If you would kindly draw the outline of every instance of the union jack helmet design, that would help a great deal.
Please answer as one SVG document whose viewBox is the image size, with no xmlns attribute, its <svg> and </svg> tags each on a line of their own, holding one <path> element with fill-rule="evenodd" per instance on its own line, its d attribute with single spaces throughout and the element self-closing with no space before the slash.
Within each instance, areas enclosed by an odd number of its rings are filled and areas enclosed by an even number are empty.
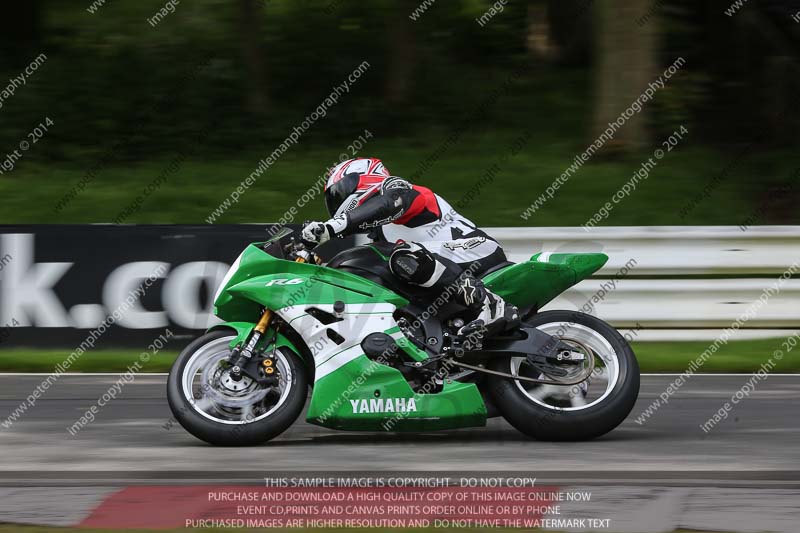
<svg viewBox="0 0 800 533">
<path fill-rule="evenodd" d="M 331 217 L 342 215 L 361 204 L 375 192 L 379 190 L 381 183 L 391 175 L 380 160 L 375 158 L 356 158 L 342 162 L 330 170 L 325 188 L 325 199 L 326 207 Z"/>
</svg>

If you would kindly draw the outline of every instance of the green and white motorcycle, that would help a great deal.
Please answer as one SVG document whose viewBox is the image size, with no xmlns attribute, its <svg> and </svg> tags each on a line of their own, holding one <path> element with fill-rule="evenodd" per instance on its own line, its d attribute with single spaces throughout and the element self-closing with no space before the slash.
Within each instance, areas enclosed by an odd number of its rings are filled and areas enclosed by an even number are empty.
<svg viewBox="0 0 800 533">
<path fill-rule="evenodd" d="M 375 243 L 340 252 L 324 267 L 314 253 L 284 230 L 267 242 L 249 245 L 226 274 L 215 298 L 215 314 L 223 321 L 185 348 L 170 371 L 167 391 L 170 408 L 181 425 L 198 438 L 216 445 L 252 445 L 273 439 L 292 425 L 302 412 L 312 389 L 305 419 L 310 423 L 338 430 L 385 431 L 422 431 L 484 426 L 488 417 L 501 416 L 526 435 L 545 440 L 579 440 L 597 437 L 617 427 L 629 414 L 637 398 L 640 378 L 637 361 L 628 343 L 615 329 L 593 316 L 573 311 L 539 311 L 548 301 L 601 268 L 609 258 L 601 253 L 541 253 L 522 263 L 501 265 L 482 276 L 487 287 L 521 309 L 521 325 L 490 338 L 461 339 L 456 333 L 467 317 L 445 294 L 433 296 L 423 289 L 402 285 L 389 273 L 387 256 L 392 245 Z"/>
</svg>

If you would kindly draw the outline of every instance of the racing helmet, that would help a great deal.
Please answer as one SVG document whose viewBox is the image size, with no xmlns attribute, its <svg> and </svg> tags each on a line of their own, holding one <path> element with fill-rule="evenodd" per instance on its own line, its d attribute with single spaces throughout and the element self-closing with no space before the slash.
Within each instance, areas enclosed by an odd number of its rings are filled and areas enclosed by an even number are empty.
<svg viewBox="0 0 800 533">
<path fill-rule="evenodd" d="M 347 160 L 333 167 L 329 172 L 325 187 L 325 201 L 326 207 L 331 217 L 344 214 L 358 206 L 378 191 L 382 182 L 391 175 L 379 159 L 371 158 L 356 158 Z"/>
</svg>

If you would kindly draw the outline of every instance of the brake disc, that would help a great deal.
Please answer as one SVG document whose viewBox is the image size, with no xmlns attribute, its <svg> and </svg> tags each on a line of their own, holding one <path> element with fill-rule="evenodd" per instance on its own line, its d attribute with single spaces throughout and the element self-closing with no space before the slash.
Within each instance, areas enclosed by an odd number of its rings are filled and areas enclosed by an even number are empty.
<svg viewBox="0 0 800 533">
<path fill-rule="evenodd" d="M 221 368 L 218 362 L 209 364 L 203 368 L 201 379 L 202 389 L 213 402 L 223 407 L 230 408 L 241 408 L 250 406 L 263 400 L 269 392 L 269 388 L 260 388 L 256 382 L 247 376 L 242 376 L 241 380 L 237 382 L 230 377 L 228 370 Z M 243 388 L 238 386 L 244 384 Z"/>
</svg>

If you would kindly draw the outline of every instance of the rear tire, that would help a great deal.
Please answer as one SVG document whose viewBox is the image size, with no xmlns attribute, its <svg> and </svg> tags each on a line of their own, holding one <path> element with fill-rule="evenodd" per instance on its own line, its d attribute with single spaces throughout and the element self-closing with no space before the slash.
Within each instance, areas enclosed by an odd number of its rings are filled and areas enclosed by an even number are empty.
<svg viewBox="0 0 800 533">
<path fill-rule="evenodd" d="M 640 382 L 639 367 L 630 345 L 613 327 L 591 315 L 569 311 L 547 311 L 534 316 L 525 324 L 542 329 L 567 341 L 571 338 L 585 343 L 588 337 L 598 349 L 588 346 L 595 354 L 595 361 L 603 355 L 592 376 L 580 384 L 571 386 L 538 385 L 493 375 L 488 377 L 488 388 L 491 399 L 508 422 L 521 432 L 540 440 L 559 441 L 572 441 L 594 439 L 612 430 L 625 420 L 637 400 Z M 491 366 L 493 370 L 509 373 L 513 367 L 513 357 L 495 359 Z M 601 383 L 600 395 L 592 402 L 585 399 L 593 381 Z M 540 387 L 550 387 L 551 395 L 546 396 L 554 405 L 539 397 L 548 393 Z M 602 350 L 613 350 L 613 355 L 596 353 Z M 603 384 L 603 375 L 613 375 L 614 383 L 608 377 Z M 573 396 L 582 395 L 572 403 Z"/>
<path fill-rule="evenodd" d="M 187 369 L 188 363 L 196 361 L 196 357 L 204 351 L 215 353 L 217 358 L 230 351 L 227 344 L 235 337 L 230 330 L 217 330 L 202 336 L 194 341 L 183 350 L 173 365 L 168 378 L 167 387 L 167 396 L 170 408 L 175 418 L 189 433 L 208 443 L 219 446 L 246 446 L 258 444 L 276 437 L 292 425 L 302 411 L 307 397 L 308 384 L 307 371 L 298 355 L 286 348 L 279 349 L 278 360 L 287 378 L 283 383 L 287 389 L 274 409 L 266 415 L 256 416 L 252 422 L 239 423 L 235 422 L 235 409 L 231 421 L 226 423 L 219 414 L 211 415 L 201 413 L 200 402 L 195 389 L 191 400 L 186 396 L 187 386 L 185 372 L 196 373 L 191 369 Z M 204 394 L 201 387 L 199 394 Z"/>
</svg>

